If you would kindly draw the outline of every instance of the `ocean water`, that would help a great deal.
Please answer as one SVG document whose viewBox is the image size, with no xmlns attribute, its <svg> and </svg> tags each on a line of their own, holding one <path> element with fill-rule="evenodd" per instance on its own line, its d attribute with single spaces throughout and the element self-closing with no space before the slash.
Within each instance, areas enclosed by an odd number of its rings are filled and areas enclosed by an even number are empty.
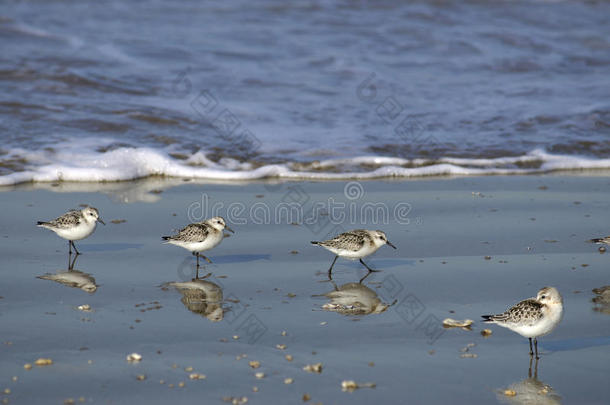
<svg viewBox="0 0 610 405">
<path fill-rule="evenodd" d="M 130 2 L 111 0 L 102 2 L 4 1 L 0 6 L 0 186 L 28 182 L 124 180 L 158 175 L 231 181 L 270 177 L 305 178 L 358 178 L 460 174 L 506 174 L 610 168 L 610 3 L 601 1 L 421 1 L 417 2 L 369 1 L 234 1 L 223 3 L 191 0 Z"/>
</svg>

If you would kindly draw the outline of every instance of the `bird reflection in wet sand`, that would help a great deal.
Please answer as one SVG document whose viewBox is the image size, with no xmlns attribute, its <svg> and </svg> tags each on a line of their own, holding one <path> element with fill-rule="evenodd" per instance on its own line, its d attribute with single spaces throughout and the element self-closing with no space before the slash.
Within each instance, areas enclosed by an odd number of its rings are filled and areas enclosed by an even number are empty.
<svg viewBox="0 0 610 405">
<path fill-rule="evenodd" d="M 338 287 L 332 279 L 329 281 L 334 285 L 334 290 L 322 295 L 330 299 L 330 302 L 323 304 L 322 309 L 327 311 L 339 313 L 345 315 L 360 315 L 379 314 L 386 311 L 391 306 L 397 302 L 395 301 L 391 304 L 383 303 L 374 290 L 361 283 L 368 275 L 366 276 L 357 283 L 348 283 Z"/>
<path fill-rule="evenodd" d="M 36 277 L 40 279 L 54 281 L 72 288 L 78 288 L 89 293 L 94 293 L 97 289 L 96 279 L 90 274 L 74 269 L 74 265 L 78 256 L 77 254 L 71 262 L 69 257 L 69 266 L 67 270 L 58 270 L 55 274 L 49 273 Z"/>
<path fill-rule="evenodd" d="M 169 287 L 175 287 L 182 296 L 181 301 L 189 311 L 205 317 L 214 323 L 222 320 L 224 316 L 222 305 L 223 303 L 223 292 L 220 286 L 210 281 L 199 278 L 186 282 L 170 282 L 165 285 Z M 212 274 L 208 274 L 206 277 Z"/>
<path fill-rule="evenodd" d="M 497 395 L 500 402 L 511 404 L 546 404 L 550 405 L 557 404 L 561 404 L 561 397 L 554 391 L 552 387 L 538 379 L 538 360 L 530 357 L 529 362 L 528 378 L 512 384 L 508 387 L 500 390 Z M 532 373 L 532 362 L 535 360 L 533 376 Z"/>
<path fill-rule="evenodd" d="M 604 286 L 599 288 L 595 288 L 591 291 L 596 295 L 592 300 L 593 303 L 595 303 L 594 310 L 605 314 L 610 315 L 610 286 Z"/>
</svg>

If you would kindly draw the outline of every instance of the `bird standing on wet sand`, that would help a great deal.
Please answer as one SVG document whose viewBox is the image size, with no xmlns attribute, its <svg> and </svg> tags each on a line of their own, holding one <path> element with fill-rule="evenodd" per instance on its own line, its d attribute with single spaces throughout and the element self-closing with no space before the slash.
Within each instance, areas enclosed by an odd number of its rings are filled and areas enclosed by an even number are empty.
<svg viewBox="0 0 610 405">
<path fill-rule="evenodd" d="M 218 216 L 196 223 L 192 223 L 180 230 L 176 235 L 170 236 L 163 236 L 162 238 L 166 243 L 178 246 L 188 250 L 197 257 L 197 277 L 198 279 L 199 261 L 199 257 L 203 257 L 208 263 L 212 263 L 211 259 L 199 253 L 212 249 L 223 241 L 225 229 L 233 233 L 235 232 L 226 225 L 225 221 L 222 217 Z"/>
<path fill-rule="evenodd" d="M 71 255 L 71 248 L 74 248 L 76 255 L 81 254 L 76 248 L 73 241 L 84 239 L 93 233 L 98 222 L 105 224 L 99 216 L 99 211 L 93 207 L 87 206 L 81 210 L 72 210 L 53 220 L 46 222 L 38 220 L 37 225 L 44 228 L 49 229 L 56 233 L 60 237 L 69 241 L 69 254 Z"/>
<path fill-rule="evenodd" d="M 536 359 L 538 359 L 537 337 L 546 335 L 553 331 L 560 321 L 562 317 L 563 307 L 562 297 L 556 288 L 552 287 L 545 287 L 540 290 L 535 298 L 530 298 L 522 301 L 516 304 L 503 313 L 495 315 L 483 315 L 484 321 L 482 322 L 494 323 L 507 328 L 529 339 L 530 349 L 530 357 L 534 354 L 532 347 L 532 338 L 534 338 Z"/>
<path fill-rule="evenodd" d="M 371 268 L 361 259 L 375 252 L 382 246 L 386 244 L 395 249 L 396 248 L 387 238 L 384 232 L 379 230 L 365 230 L 359 229 L 346 232 L 326 241 L 311 241 L 312 244 L 321 246 L 330 251 L 336 255 L 328 271 L 329 278 L 331 278 L 332 269 L 338 257 L 341 257 L 353 260 L 358 259 L 363 266 L 370 272 L 378 271 Z"/>
</svg>

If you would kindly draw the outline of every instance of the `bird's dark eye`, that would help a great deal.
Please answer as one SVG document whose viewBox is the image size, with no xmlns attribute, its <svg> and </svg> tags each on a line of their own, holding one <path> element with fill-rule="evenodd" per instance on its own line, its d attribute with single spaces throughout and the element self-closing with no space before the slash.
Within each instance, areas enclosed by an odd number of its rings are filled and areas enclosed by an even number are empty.
<svg viewBox="0 0 610 405">
<path fill-rule="evenodd" d="M 547 296 L 543 295 L 542 294 L 541 299 L 545 299 L 546 297 Z"/>
</svg>

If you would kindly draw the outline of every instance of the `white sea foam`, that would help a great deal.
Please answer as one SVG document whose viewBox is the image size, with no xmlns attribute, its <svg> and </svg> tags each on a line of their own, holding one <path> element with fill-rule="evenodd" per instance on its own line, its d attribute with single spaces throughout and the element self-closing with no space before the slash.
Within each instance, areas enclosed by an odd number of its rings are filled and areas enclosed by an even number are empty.
<svg viewBox="0 0 610 405">
<path fill-rule="evenodd" d="M 243 163 L 231 158 L 224 158 L 216 162 L 210 159 L 201 151 L 191 155 L 187 160 L 181 160 L 171 157 L 167 151 L 148 147 L 124 147 L 104 152 L 96 151 L 100 145 L 100 139 L 82 139 L 76 144 L 56 144 L 54 149 L 30 151 L 17 148 L 12 149 L 0 159 L 20 158 L 26 161 L 26 170 L 0 176 L 0 187 L 27 182 L 97 182 L 122 181 L 157 176 L 225 181 L 229 182 L 270 178 L 338 180 L 347 179 L 365 179 L 391 177 L 411 177 L 453 175 L 503 175 L 541 173 L 562 170 L 610 169 L 610 159 L 597 159 L 585 157 L 548 154 L 541 150 L 535 150 L 523 156 L 487 159 L 443 158 L 433 160 L 417 159 L 413 160 L 379 156 L 364 156 L 345 159 L 334 159 L 305 164 L 301 163 L 278 164 L 255 167 L 249 162 Z"/>
</svg>

